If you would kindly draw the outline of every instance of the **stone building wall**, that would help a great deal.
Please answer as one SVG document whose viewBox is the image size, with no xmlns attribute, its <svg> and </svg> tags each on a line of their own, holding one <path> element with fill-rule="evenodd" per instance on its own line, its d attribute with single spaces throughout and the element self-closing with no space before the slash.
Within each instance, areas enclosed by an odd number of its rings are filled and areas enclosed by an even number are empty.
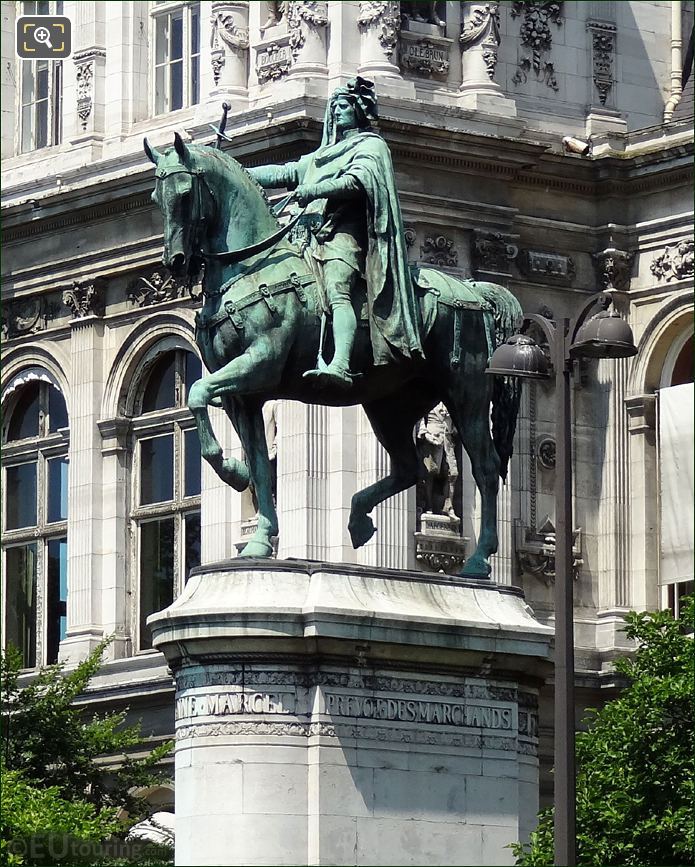
<svg viewBox="0 0 695 867">
<path fill-rule="evenodd" d="M 160 149 L 171 144 L 174 130 L 196 143 L 210 141 L 224 100 L 231 104 L 225 147 L 246 166 L 289 160 L 317 147 L 327 95 L 356 72 L 376 78 L 382 132 L 392 150 L 412 260 L 430 262 L 454 274 L 502 283 L 517 294 L 525 311 L 568 317 L 591 292 L 610 283 L 623 291 L 621 307 L 633 329 L 640 353 L 628 362 L 584 362 L 574 398 L 575 523 L 577 530 L 576 629 L 581 700 L 590 704 L 610 681 L 610 658 L 622 646 L 621 615 L 631 607 L 655 607 L 667 598 L 659 583 L 657 397 L 673 352 L 692 332 L 692 118 L 677 107 L 666 124 L 663 112 L 674 92 L 671 39 L 675 20 L 692 21 L 692 4 L 675 2 L 439 3 L 440 24 L 425 20 L 430 5 L 387 2 L 289 3 L 280 17 L 273 4 L 236 2 L 154 3 L 136 2 L 64 2 L 62 12 L 74 21 L 73 57 L 63 62 L 63 74 L 60 142 L 22 152 L 22 69 L 14 54 L 13 34 L 20 3 L 2 2 L 3 409 L 10 420 L 25 385 L 41 381 L 64 395 L 70 425 L 35 445 L 10 442 L 4 453 L 8 467 L 36 454 L 69 457 L 67 517 L 55 532 L 67 540 L 67 597 L 61 657 L 75 661 L 107 634 L 115 635 L 101 686 L 131 703 L 163 737 L 172 727 L 165 697 L 172 686 L 160 657 L 147 649 L 139 630 L 142 527 L 154 514 L 137 513 L 138 442 L 162 431 L 182 442 L 192 421 L 180 400 L 160 427 L 139 412 L 143 383 L 166 352 L 195 355 L 194 316 L 199 301 L 161 269 L 162 224 L 150 197 L 154 173 L 142 150 L 143 136 Z M 360 408 L 333 409 L 282 402 L 277 412 L 279 555 L 413 569 L 416 565 L 416 491 L 406 492 L 376 510 L 377 535 L 363 550 L 353 552 L 346 529 L 351 494 L 385 472 L 386 460 Z M 543 560 L 553 522 L 553 405 L 550 385 L 526 388 L 508 485 L 500 490 L 500 552 L 494 560 L 494 579 L 522 585 L 539 619 L 552 620 L 552 561 Z M 201 513 L 201 562 L 235 556 L 254 513 L 252 501 L 229 490 L 204 465 L 201 492 L 182 499 L 175 517 L 176 590 L 182 582 L 186 522 Z M 154 80 L 157 16 L 182 11 L 189 31 L 199 22 L 198 100 L 194 104 L 158 112 Z M 50 557 L 36 565 L 37 662 L 46 651 Z M 477 499 L 466 459 L 462 459 L 462 532 L 473 542 Z M 218 411 L 211 413 L 225 450 L 239 457 L 240 444 Z M 590 157 L 562 149 L 565 135 L 593 142 Z M 4 549 L 27 544 L 27 532 L 5 530 Z M 176 445 L 176 485 L 183 485 L 182 445 Z M 42 545 L 54 537 L 50 522 L 37 530 Z"/>
</svg>

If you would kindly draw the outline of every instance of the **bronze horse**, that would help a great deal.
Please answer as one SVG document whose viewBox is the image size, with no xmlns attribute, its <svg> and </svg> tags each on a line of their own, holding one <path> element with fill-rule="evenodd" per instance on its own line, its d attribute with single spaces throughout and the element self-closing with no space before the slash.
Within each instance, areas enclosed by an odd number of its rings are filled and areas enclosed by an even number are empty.
<svg viewBox="0 0 695 867">
<path fill-rule="evenodd" d="M 279 533 L 261 409 L 268 399 L 288 399 L 327 405 L 362 405 L 378 439 L 390 456 L 390 474 L 353 495 L 348 526 L 354 548 L 366 544 L 376 529 L 369 515 L 376 505 L 418 482 L 419 463 L 413 436 L 414 425 L 440 400 L 446 405 L 468 453 L 481 498 L 481 525 L 477 547 L 460 574 L 484 579 L 490 575 L 489 556 L 497 551 L 496 500 L 500 475 L 504 479 L 511 452 L 519 401 L 518 387 L 511 381 L 483 375 L 492 350 L 513 333 L 522 315 L 518 302 L 505 288 L 494 284 L 459 280 L 431 269 L 414 269 L 426 360 L 375 366 L 359 299 L 354 303 L 360 326 L 352 357 L 352 369 L 358 374 L 350 391 L 321 387 L 302 375 L 314 366 L 323 341 L 330 351 L 331 334 L 325 334 L 312 267 L 298 245 L 287 239 L 261 188 L 234 158 L 209 146 L 186 145 L 176 133 L 174 147 L 160 153 L 145 142 L 145 151 L 157 169 L 153 199 L 164 215 L 164 263 L 176 276 L 193 279 L 204 265 L 202 310 L 197 314 L 197 343 L 209 373 L 191 386 L 187 404 L 196 418 L 202 454 L 224 481 L 240 492 L 252 484 L 258 501 L 258 527 L 241 556 L 266 557 L 273 553 L 271 538 Z M 224 456 L 210 423 L 208 405 L 222 405 L 238 433 L 246 458 L 245 462 Z"/>
</svg>

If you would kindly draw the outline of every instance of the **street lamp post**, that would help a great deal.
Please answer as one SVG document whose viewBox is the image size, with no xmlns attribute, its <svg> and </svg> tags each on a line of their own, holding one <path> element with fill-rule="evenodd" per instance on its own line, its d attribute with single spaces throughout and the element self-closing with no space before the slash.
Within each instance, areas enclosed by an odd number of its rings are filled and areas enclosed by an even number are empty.
<svg viewBox="0 0 695 867">
<path fill-rule="evenodd" d="M 573 580 L 573 524 L 571 446 L 571 380 L 574 359 L 582 357 L 607 358 L 629 357 L 636 353 L 631 328 L 614 310 L 607 311 L 612 304 L 612 293 L 602 292 L 590 297 L 574 320 L 563 318 L 556 323 L 536 313 L 524 319 L 520 334 L 515 335 L 493 353 L 486 373 L 534 379 L 547 379 L 549 375 L 546 357 L 533 339 L 523 333 L 533 324 L 538 326 L 548 342 L 555 378 L 556 451 L 555 509 L 555 644 L 554 813 L 554 863 L 563 867 L 576 866 L 576 792 L 575 767 Z M 602 311 L 588 319 L 588 314 L 598 306 Z"/>
</svg>

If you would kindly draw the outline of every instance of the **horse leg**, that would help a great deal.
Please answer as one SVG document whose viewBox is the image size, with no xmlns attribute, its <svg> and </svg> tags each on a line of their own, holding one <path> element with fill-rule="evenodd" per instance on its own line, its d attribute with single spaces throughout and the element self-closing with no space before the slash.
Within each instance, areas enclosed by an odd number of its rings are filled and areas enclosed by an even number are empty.
<svg viewBox="0 0 695 867">
<path fill-rule="evenodd" d="M 208 461 L 222 481 L 229 485 L 234 489 L 240 492 L 244 491 L 248 487 L 250 478 L 248 468 L 246 464 L 232 457 L 224 458 L 222 449 L 216 437 L 210 421 L 207 405 L 192 408 L 188 403 L 195 418 L 197 427 L 202 457 Z"/>
<path fill-rule="evenodd" d="M 227 365 L 195 382 L 189 391 L 188 404 L 199 426 L 208 437 L 205 441 L 201 438 L 201 452 L 225 481 L 225 465 L 235 469 L 234 480 L 245 482 L 243 490 L 252 480 L 259 503 L 259 522 L 257 530 L 244 549 L 244 556 L 265 557 L 272 553 L 271 535 L 277 535 L 277 516 L 273 502 L 267 447 L 260 402 L 256 400 L 246 403 L 240 396 L 252 392 L 274 387 L 274 373 L 279 369 L 277 347 L 272 347 L 270 340 L 259 340 L 242 355 L 230 361 Z M 248 463 L 248 467 L 235 460 L 221 461 L 221 448 L 214 437 L 207 412 L 208 405 L 217 397 L 224 398 L 225 407 L 239 435 Z M 239 467 L 247 472 L 240 472 Z"/>
<path fill-rule="evenodd" d="M 369 514 L 379 503 L 417 483 L 419 475 L 419 458 L 414 441 L 413 430 L 416 422 L 436 404 L 436 399 L 414 399 L 411 394 L 399 393 L 363 406 L 378 440 L 390 456 L 390 470 L 389 475 L 355 494 L 352 499 L 350 517 L 348 527 L 354 548 L 359 548 L 367 542 L 377 530 Z"/>
<path fill-rule="evenodd" d="M 445 403 L 461 437 L 462 443 L 470 459 L 473 476 L 481 496 L 481 520 L 478 544 L 472 556 L 467 559 L 461 574 L 466 577 L 489 577 L 491 570 L 489 558 L 498 549 L 497 522 L 497 496 L 499 484 L 500 461 L 495 448 L 490 431 L 489 418 L 490 402 L 487 382 L 476 379 L 467 384 L 465 398 L 463 392 L 451 394 Z"/>
</svg>

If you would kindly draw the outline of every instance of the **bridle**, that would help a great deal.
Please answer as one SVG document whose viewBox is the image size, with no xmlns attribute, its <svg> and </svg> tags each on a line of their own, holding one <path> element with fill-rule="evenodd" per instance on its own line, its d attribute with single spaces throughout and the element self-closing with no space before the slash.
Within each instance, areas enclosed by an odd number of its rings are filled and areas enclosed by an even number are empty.
<svg viewBox="0 0 695 867">
<path fill-rule="evenodd" d="M 206 257 L 201 244 L 208 221 L 203 205 L 203 187 L 208 193 L 215 213 L 217 209 L 217 202 L 213 192 L 208 183 L 202 168 L 191 170 L 181 166 L 175 166 L 171 168 L 166 168 L 155 172 L 155 184 L 177 174 L 184 174 L 191 177 L 193 208 L 192 220 L 193 228 L 190 246 L 189 262 L 197 254 L 202 260 Z M 189 281 L 193 281 L 193 276 L 189 274 Z M 165 240 L 165 251 L 167 245 Z"/>
</svg>

